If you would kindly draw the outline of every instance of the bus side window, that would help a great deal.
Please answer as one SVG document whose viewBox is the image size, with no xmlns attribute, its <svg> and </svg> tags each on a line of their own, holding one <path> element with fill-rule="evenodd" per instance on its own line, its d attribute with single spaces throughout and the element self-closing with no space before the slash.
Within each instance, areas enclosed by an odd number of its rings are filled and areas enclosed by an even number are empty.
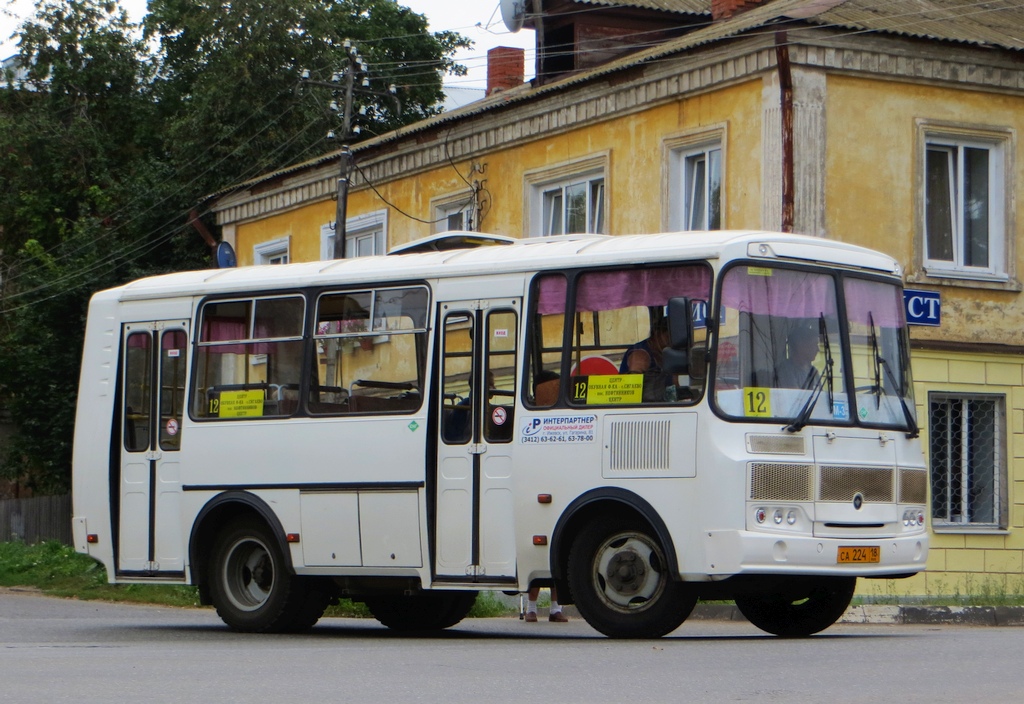
<svg viewBox="0 0 1024 704">
<path fill-rule="evenodd" d="M 538 276 L 533 285 L 533 305 L 528 322 L 530 331 L 527 357 L 529 361 L 527 383 L 524 390 L 525 399 L 528 405 L 538 408 L 550 408 L 558 403 L 560 395 L 560 372 L 562 363 L 565 326 L 565 303 L 567 288 L 566 278 L 560 274 Z"/>
<path fill-rule="evenodd" d="M 485 419 L 485 439 L 489 442 L 511 442 L 513 437 L 515 399 L 518 325 L 517 314 L 510 310 L 496 310 L 487 314 L 486 372 L 487 386 L 487 415 Z"/>
</svg>

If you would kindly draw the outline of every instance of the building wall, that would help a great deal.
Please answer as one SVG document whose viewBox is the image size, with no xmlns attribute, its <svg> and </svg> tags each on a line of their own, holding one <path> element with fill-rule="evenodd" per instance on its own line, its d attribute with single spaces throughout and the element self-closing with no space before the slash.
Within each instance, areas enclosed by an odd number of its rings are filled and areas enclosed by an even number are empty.
<svg viewBox="0 0 1024 704">
<path fill-rule="evenodd" d="M 1012 274 L 1024 270 L 1024 248 L 1013 246 L 1018 239 L 1018 222 L 1011 217 L 1006 224 L 1011 253 L 1011 281 L 1001 285 L 928 277 L 921 268 L 919 209 L 922 197 L 921 149 L 918 133 L 918 120 L 940 121 L 952 125 L 1007 129 L 1019 135 L 1024 128 L 1024 96 L 899 82 L 880 81 L 837 75 L 830 77 L 828 87 L 828 228 L 830 236 L 884 251 L 905 264 L 908 284 L 941 291 L 943 318 L 941 328 L 914 328 L 914 339 L 1024 345 L 1024 307 L 1019 300 L 1021 287 Z M 1024 160 L 1012 159 L 1011 202 L 1024 203 Z"/>
<path fill-rule="evenodd" d="M 432 224 L 405 217 L 404 212 L 426 221 L 432 219 L 431 201 L 467 190 L 466 180 L 484 180 L 489 205 L 480 230 L 519 237 L 527 233 L 525 201 L 528 195 L 527 174 L 605 155 L 607 160 L 608 234 L 660 232 L 663 228 L 665 202 L 663 195 L 667 158 L 664 139 L 692 134 L 706 128 L 726 128 L 725 158 L 726 162 L 725 226 L 736 229 L 761 227 L 761 171 L 759 167 L 761 148 L 761 80 L 752 80 L 708 94 L 665 104 L 640 113 L 626 114 L 465 159 L 406 178 L 374 184 L 376 191 L 365 186 L 352 188 L 348 203 L 348 217 L 383 209 L 390 211 L 386 244 L 389 248 L 433 234 Z M 240 264 L 252 264 L 254 244 L 291 235 L 292 261 L 318 260 L 320 227 L 335 220 L 335 201 L 324 199 L 269 216 L 238 223 L 235 229 L 235 245 Z"/>
</svg>

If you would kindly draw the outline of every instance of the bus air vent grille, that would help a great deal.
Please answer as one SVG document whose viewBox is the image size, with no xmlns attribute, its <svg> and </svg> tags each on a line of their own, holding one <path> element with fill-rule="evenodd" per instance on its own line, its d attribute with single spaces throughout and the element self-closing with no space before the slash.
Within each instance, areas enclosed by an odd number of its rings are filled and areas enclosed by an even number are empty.
<svg viewBox="0 0 1024 704">
<path fill-rule="evenodd" d="M 813 465 L 808 464 L 755 462 L 749 464 L 751 480 L 751 499 L 758 501 L 810 501 L 813 496 Z"/>
<path fill-rule="evenodd" d="M 901 468 L 899 474 L 899 503 L 904 504 L 922 504 L 926 503 L 927 491 L 927 471 L 922 469 L 913 469 Z"/>
<path fill-rule="evenodd" d="M 748 452 L 760 454 L 805 454 L 804 438 L 800 436 L 784 435 L 748 434 L 746 440 Z"/>
<path fill-rule="evenodd" d="M 668 471 L 670 467 L 669 446 L 671 424 L 669 420 L 646 420 L 642 421 L 618 422 L 610 425 L 609 430 L 610 449 L 609 468 L 614 471 L 640 471 L 661 470 Z"/>
<path fill-rule="evenodd" d="M 856 495 L 860 494 L 865 502 L 892 502 L 894 497 L 894 467 L 858 467 L 823 465 L 820 469 L 820 480 L 819 499 L 823 501 L 833 501 L 844 502 L 853 501 Z"/>
</svg>

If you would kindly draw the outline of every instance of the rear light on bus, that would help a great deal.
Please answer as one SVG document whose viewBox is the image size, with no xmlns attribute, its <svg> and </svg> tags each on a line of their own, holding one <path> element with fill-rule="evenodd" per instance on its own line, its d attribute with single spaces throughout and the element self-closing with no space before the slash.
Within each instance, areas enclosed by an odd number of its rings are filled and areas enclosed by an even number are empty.
<svg viewBox="0 0 1024 704">
<path fill-rule="evenodd" d="M 286 543 L 300 543 L 300 534 L 296 533 L 286 533 Z"/>
<path fill-rule="evenodd" d="M 98 544 L 99 540 L 98 534 L 88 534 L 86 538 L 87 543 L 92 544 Z"/>
<path fill-rule="evenodd" d="M 548 539 L 546 535 L 534 535 L 532 541 L 534 545 L 539 546 L 546 546 L 548 543 Z"/>
</svg>

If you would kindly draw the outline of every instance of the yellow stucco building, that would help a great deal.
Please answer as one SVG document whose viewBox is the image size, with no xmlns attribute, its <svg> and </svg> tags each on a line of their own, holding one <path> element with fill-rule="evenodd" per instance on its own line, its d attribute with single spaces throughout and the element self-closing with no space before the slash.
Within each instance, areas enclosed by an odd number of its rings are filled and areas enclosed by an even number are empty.
<svg viewBox="0 0 1024 704">
<path fill-rule="evenodd" d="M 633 0 L 609 9 L 589 0 L 538 0 L 526 21 L 538 30 L 537 79 L 356 146 L 345 228 L 348 255 L 379 253 L 447 229 L 472 229 L 524 238 L 583 231 L 613 234 L 712 229 L 785 229 L 880 249 L 902 261 L 919 325 L 912 332 L 917 408 L 931 471 L 931 552 L 928 571 L 908 580 L 862 585 L 878 594 L 1023 593 L 1024 577 L 1024 308 L 1016 207 L 1024 200 L 1024 174 L 1018 146 L 1024 120 L 1024 13 L 1008 0 L 964 13 L 953 0 L 918 3 L 913 14 L 887 0 Z M 253 180 L 207 202 L 242 264 L 319 260 L 334 256 L 337 152 Z M 596 54 L 582 39 L 616 26 L 619 33 Z M 563 36 L 576 36 L 572 62 L 557 60 L 553 45 Z M 659 40 L 639 49 L 630 32 L 652 35 L 660 27 Z M 572 13 L 581 4 L 592 12 Z"/>
</svg>

